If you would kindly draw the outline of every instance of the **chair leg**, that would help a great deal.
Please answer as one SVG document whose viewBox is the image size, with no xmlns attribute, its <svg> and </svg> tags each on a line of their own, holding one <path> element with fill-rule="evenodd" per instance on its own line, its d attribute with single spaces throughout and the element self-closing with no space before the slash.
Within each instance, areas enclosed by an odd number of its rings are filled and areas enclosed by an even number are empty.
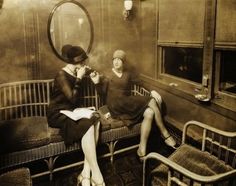
<svg viewBox="0 0 236 186">
<path fill-rule="evenodd" d="M 171 173 L 169 169 L 168 173 L 168 177 L 167 186 L 171 186 Z"/>
<path fill-rule="evenodd" d="M 50 181 L 50 183 L 53 179 L 53 174 L 54 166 L 55 162 L 59 156 L 55 156 L 57 157 L 52 158 L 54 157 L 50 157 L 47 161 L 46 158 L 44 161 L 47 163 L 48 169 L 50 173 L 50 176 L 49 174 L 50 178 L 49 177 Z"/>
<path fill-rule="evenodd" d="M 114 162 L 114 157 L 115 147 L 118 141 L 117 139 L 117 141 L 106 143 L 107 147 L 108 146 L 110 154 L 110 161 L 112 165 Z"/>
<path fill-rule="evenodd" d="M 145 186 L 146 182 L 146 178 L 145 180 L 146 176 L 145 178 L 146 174 L 146 161 L 144 158 L 143 167 L 143 177 L 142 186 Z"/>
</svg>

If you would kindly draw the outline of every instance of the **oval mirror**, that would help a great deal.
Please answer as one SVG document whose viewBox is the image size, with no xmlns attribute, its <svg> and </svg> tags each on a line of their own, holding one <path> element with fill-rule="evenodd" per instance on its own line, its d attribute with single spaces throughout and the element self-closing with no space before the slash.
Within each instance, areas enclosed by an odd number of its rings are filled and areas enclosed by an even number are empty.
<svg viewBox="0 0 236 186">
<path fill-rule="evenodd" d="M 92 22 L 87 10 L 79 3 L 73 0 L 64 0 L 56 5 L 51 12 L 48 21 L 47 29 L 49 41 L 52 48 L 55 54 L 61 59 L 65 61 L 66 60 L 61 53 L 62 47 L 66 45 L 81 46 L 88 54 L 91 50 L 93 39 L 93 27 Z"/>
</svg>

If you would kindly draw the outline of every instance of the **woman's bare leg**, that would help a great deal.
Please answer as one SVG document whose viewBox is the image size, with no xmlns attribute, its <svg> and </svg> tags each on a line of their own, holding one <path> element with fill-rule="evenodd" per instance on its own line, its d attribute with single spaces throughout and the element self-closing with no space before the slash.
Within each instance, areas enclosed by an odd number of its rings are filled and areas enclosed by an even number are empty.
<svg viewBox="0 0 236 186">
<path fill-rule="evenodd" d="M 83 186 L 90 186 L 90 167 L 88 161 L 87 162 L 86 158 L 84 158 L 84 164 L 82 172 L 81 171 L 82 178 L 78 178 L 80 179 L 82 180 L 79 180 Z"/>
<path fill-rule="evenodd" d="M 141 124 L 140 141 L 139 147 L 137 151 L 137 152 L 139 156 L 143 156 L 146 155 L 146 151 L 148 138 L 152 127 L 152 123 L 154 114 L 153 110 L 149 108 L 147 108 L 144 113 L 144 115 L 143 113 L 144 118 Z"/>
<path fill-rule="evenodd" d="M 97 183 L 103 183 L 103 177 L 101 173 L 100 169 L 98 165 L 96 153 L 96 149 L 95 134 L 95 129 L 92 125 L 82 138 L 81 143 L 82 147 L 85 157 L 85 161 L 84 170 L 83 168 L 82 174 L 85 178 L 85 176 L 89 175 L 90 178 L 90 169 L 93 177 L 93 180 Z M 85 181 L 81 184 L 84 186 L 87 185 L 87 181 Z M 90 186 L 90 182 L 88 185 Z"/>
<path fill-rule="evenodd" d="M 82 175 L 84 178 L 88 178 L 87 180 L 85 179 L 84 180 L 83 182 L 85 182 L 83 183 L 88 182 L 89 184 L 88 179 L 90 179 L 91 174 L 90 176 L 91 171 L 90 173 L 91 170 L 88 162 L 86 158 L 84 158 L 84 164 L 82 172 Z M 94 135 L 96 145 L 97 144 L 99 136 L 99 134 L 100 122 L 99 122 L 95 125 L 95 129 L 93 130 L 95 130 Z M 85 185 L 87 185 L 86 183 Z"/>
<path fill-rule="evenodd" d="M 170 134 L 166 128 L 163 122 L 161 113 L 158 106 L 157 105 L 156 101 L 153 99 L 151 99 L 148 105 L 154 112 L 155 113 L 154 117 L 157 125 L 161 133 L 161 134 L 165 140 L 166 144 L 170 146 L 174 147 L 176 144 L 175 140 L 170 135 Z"/>
<path fill-rule="evenodd" d="M 98 121 L 97 124 L 94 125 L 94 134 L 95 144 L 97 145 L 99 137 L 100 123 L 100 121 Z M 85 157 L 84 164 L 85 162 L 84 167 L 86 163 L 88 165 L 88 169 L 87 170 L 89 173 L 89 178 L 91 175 L 90 176 L 91 171 L 90 173 L 91 170 L 89 166 L 88 161 L 86 159 Z M 85 167 L 84 168 L 85 170 Z"/>
<path fill-rule="evenodd" d="M 95 126 L 95 132 L 94 133 L 95 141 L 96 145 L 98 143 L 99 135 L 100 126 L 100 122 L 99 120 Z"/>
</svg>

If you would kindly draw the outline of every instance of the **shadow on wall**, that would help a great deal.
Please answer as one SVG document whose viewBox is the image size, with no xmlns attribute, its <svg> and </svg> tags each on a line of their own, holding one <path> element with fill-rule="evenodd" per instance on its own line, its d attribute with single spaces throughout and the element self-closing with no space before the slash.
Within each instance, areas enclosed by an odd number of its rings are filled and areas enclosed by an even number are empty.
<svg viewBox="0 0 236 186">
<path fill-rule="evenodd" d="M 3 1 L 5 0 L 0 0 L 0 10 L 3 6 Z"/>
</svg>

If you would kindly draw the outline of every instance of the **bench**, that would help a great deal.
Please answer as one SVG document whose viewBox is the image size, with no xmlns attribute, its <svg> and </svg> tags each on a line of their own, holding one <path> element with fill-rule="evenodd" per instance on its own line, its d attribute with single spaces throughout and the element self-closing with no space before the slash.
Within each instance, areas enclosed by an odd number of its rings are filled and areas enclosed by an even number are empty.
<svg viewBox="0 0 236 186">
<path fill-rule="evenodd" d="M 60 167 L 55 167 L 56 160 L 61 155 L 80 150 L 81 148 L 79 143 L 75 143 L 67 148 L 65 145 L 62 137 L 60 134 L 60 129 L 52 128 L 48 126 L 46 118 L 46 110 L 50 100 L 50 92 L 53 87 L 53 79 L 48 79 L 46 80 L 29 80 L 17 82 L 5 83 L 0 85 L 0 167 L 0 171 L 4 172 L 14 167 L 39 160 L 44 160 L 47 164 L 48 169 L 49 170 L 32 175 L 33 178 L 49 174 L 52 181 L 52 173 L 62 170 L 83 164 L 83 161 L 74 163 Z M 114 155 L 139 147 L 138 144 L 133 144 L 129 146 L 116 150 L 116 144 L 121 140 L 133 137 L 138 136 L 140 132 L 140 124 L 136 124 L 131 129 L 123 125 L 115 125 L 111 124 L 101 125 L 101 132 L 99 140 L 99 144 L 106 144 L 109 150 L 107 154 L 102 154 L 101 157 L 110 157 L 110 160 L 113 164 Z M 79 98 L 82 106 L 84 107 L 95 106 L 97 110 L 104 105 L 97 92 L 94 85 L 88 77 L 82 86 Z M 148 91 L 137 85 L 133 86 L 132 94 L 137 95 L 149 95 Z M 119 121 L 114 120 L 114 123 Z"/>
</svg>

